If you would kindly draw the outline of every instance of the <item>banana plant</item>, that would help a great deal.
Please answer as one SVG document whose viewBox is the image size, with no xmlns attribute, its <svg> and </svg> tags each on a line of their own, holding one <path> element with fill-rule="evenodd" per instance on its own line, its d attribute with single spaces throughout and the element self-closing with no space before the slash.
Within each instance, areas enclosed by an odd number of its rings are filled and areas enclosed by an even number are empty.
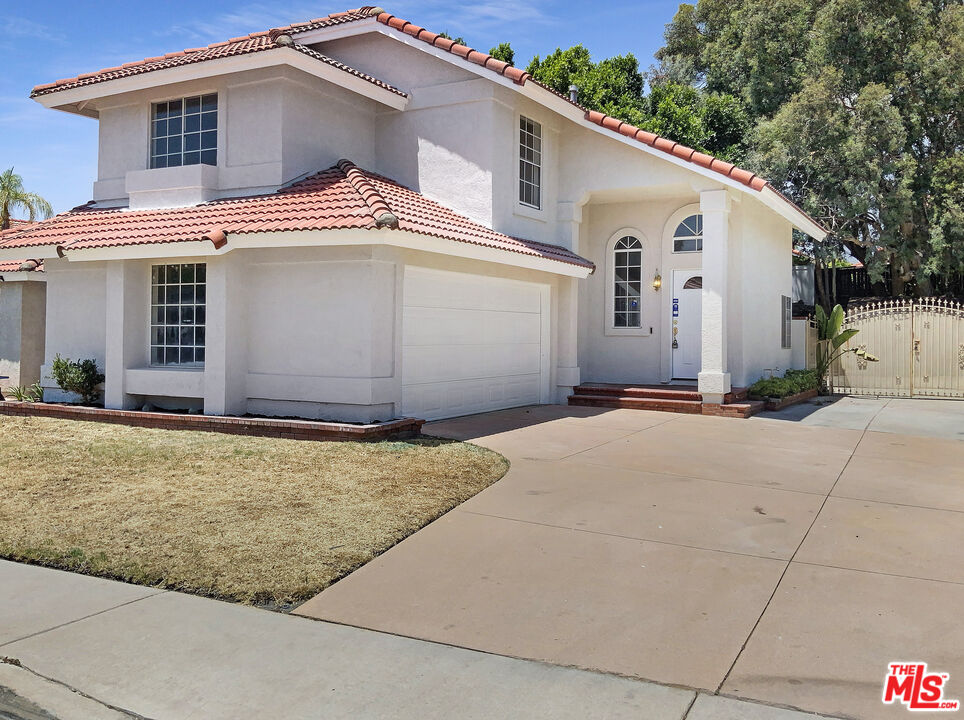
<svg viewBox="0 0 964 720">
<path fill-rule="evenodd" d="M 828 375 L 834 362 L 845 354 L 851 352 L 869 362 L 879 362 L 878 358 L 859 348 L 847 348 L 841 347 L 858 333 L 857 329 L 842 329 L 844 312 L 840 304 L 835 305 L 829 315 L 824 310 L 818 303 L 816 307 L 816 320 L 818 335 L 816 367 L 821 386 L 821 392 L 825 394 L 832 392 L 832 381 Z"/>
</svg>

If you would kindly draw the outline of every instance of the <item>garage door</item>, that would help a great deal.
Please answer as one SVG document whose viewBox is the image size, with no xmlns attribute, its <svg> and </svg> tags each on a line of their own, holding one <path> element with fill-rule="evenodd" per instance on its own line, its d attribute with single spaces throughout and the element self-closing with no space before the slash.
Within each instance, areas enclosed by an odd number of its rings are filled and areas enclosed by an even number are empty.
<svg viewBox="0 0 964 720">
<path fill-rule="evenodd" d="M 548 286 L 476 275 L 406 267 L 404 285 L 402 395 L 402 407 L 404 415 L 430 419 L 436 419 L 543 402 L 548 399 Z"/>
</svg>

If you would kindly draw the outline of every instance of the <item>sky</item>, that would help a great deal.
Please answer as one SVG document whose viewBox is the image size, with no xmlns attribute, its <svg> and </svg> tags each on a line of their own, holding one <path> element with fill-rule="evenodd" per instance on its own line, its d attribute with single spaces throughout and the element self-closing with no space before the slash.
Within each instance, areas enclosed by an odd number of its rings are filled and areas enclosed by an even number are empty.
<svg viewBox="0 0 964 720">
<path fill-rule="evenodd" d="M 46 109 L 28 97 L 32 86 L 152 56 L 226 40 L 232 37 L 329 14 L 357 6 L 358 0 L 340 7 L 335 0 L 283 0 L 272 2 L 250 2 L 246 0 L 167 0 L 161 3 L 125 0 L 26 2 L 22 0 L 4 0 L 0 21 L 0 58 L 4 69 L 0 76 L 0 171 L 12 166 L 23 178 L 25 188 L 46 198 L 58 213 L 89 201 L 97 170 L 97 123 L 94 119 Z M 464 37 L 470 46 L 485 51 L 503 41 L 511 42 L 518 66 L 525 66 L 531 57 L 582 42 L 596 59 L 633 52 L 644 70 L 653 62 L 653 53 L 661 46 L 664 26 L 675 13 L 679 0 L 613 0 L 609 2 L 559 2 L 504 0 L 482 0 L 473 4 L 456 5 L 430 0 L 387 0 L 381 5 L 393 14 L 434 31 Z"/>
</svg>

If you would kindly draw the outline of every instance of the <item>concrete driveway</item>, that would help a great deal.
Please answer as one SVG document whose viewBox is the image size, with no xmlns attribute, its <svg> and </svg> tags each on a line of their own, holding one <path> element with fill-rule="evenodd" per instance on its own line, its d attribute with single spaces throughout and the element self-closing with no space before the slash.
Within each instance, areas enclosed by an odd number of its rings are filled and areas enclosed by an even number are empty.
<svg viewBox="0 0 964 720">
<path fill-rule="evenodd" d="M 299 608 L 302 615 L 489 652 L 618 674 L 833 715 L 871 719 L 910 716 L 902 706 L 884 706 L 879 699 L 888 661 L 923 660 L 934 670 L 950 673 L 947 697 L 964 698 L 964 442 L 943 437 L 920 437 L 868 429 L 887 403 L 865 422 L 838 422 L 839 427 L 769 418 L 741 420 L 638 411 L 540 406 L 457 419 L 426 426 L 428 434 L 469 440 L 504 453 L 513 464 L 505 478 Z M 964 423 L 964 403 L 949 413 Z"/>
</svg>

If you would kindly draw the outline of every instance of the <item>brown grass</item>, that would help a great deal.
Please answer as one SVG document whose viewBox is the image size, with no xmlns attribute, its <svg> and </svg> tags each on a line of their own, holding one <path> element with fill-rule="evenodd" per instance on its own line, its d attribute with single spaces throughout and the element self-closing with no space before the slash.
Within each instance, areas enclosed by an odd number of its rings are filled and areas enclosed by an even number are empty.
<svg viewBox="0 0 964 720">
<path fill-rule="evenodd" d="M 232 436 L 212 433 L 158 430 L 42 418 L 0 417 L 0 556 L 156 586 L 184 590 L 243 602 L 283 605 L 308 598 L 503 476 L 509 464 L 501 455 L 469 444 L 429 439 L 374 443 L 326 443 Z"/>
</svg>

